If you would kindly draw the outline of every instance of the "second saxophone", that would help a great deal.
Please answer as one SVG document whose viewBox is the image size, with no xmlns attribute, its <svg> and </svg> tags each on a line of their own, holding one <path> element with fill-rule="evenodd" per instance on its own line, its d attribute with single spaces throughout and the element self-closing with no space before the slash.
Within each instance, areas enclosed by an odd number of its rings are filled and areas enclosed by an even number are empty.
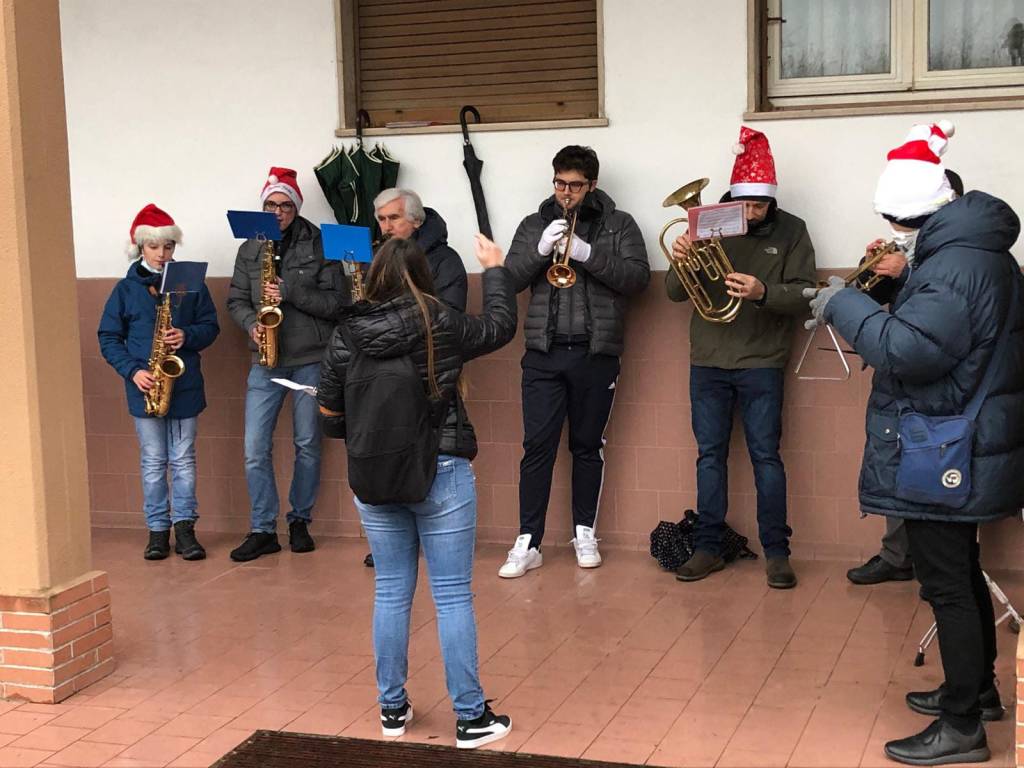
<svg viewBox="0 0 1024 768">
<path fill-rule="evenodd" d="M 261 254 L 261 268 L 260 273 L 261 293 L 260 308 L 257 314 L 257 334 L 258 360 L 260 365 L 271 368 L 276 367 L 278 354 L 277 341 L 277 329 L 283 320 L 283 312 L 277 305 L 277 301 L 269 296 L 265 286 L 276 282 L 276 273 L 274 265 L 275 253 L 274 241 L 268 239 L 263 244 Z"/>
</svg>

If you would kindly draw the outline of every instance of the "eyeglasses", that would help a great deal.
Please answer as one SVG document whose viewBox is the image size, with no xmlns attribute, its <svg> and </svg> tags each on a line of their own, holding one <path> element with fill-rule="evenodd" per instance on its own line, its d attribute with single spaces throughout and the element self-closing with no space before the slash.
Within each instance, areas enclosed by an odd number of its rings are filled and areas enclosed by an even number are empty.
<svg viewBox="0 0 1024 768">
<path fill-rule="evenodd" d="M 270 201 L 266 201 L 263 206 L 264 212 L 269 212 L 274 213 L 278 211 L 287 214 L 295 211 L 295 205 L 291 202 L 285 202 L 277 203 Z"/>
<path fill-rule="evenodd" d="M 554 189 L 560 192 L 567 190 L 568 189 L 573 193 L 578 193 L 590 185 L 590 181 L 566 181 L 562 179 L 557 178 L 553 179 Z"/>
</svg>

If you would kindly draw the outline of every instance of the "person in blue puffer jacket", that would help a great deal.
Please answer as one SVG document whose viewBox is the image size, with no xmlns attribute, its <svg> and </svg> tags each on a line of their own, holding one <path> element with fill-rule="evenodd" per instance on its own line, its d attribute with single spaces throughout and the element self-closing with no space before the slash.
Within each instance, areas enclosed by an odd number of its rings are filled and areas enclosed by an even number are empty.
<svg viewBox="0 0 1024 768">
<path fill-rule="evenodd" d="M 176 246 L 181 240 L 181 231 L 168 214 L 151 203 L 140 211 L 131 225 L 129 252 L 134 258 L 125 277 L 116 284 L 105 306 L 98 330 L 100 349 L 105 359 L 124 380 L 129 412 L 133 417 L 139 442 L 144 511 L 150 538 L 143 554 L 146 560 L 162 560 L 170 555 L 170 530 L 173 523 L 176 552 L 189 561 L 205 559 L 206 553 L 194 534 L 197 516 L 195 445 L 198 415 L 207 407 L 199 353 L 213 343 L 219 332 L 215 306 L 205 284 L 199 292 L 172 297 L 172 326 L 163 339 L 184 364 L 184 373 L 174 381 L 169 410 L 164 418 L 146 415 L 144 394 L 152 387 L 154 381 L 148 366 L 160 296 L 158 292 L 164 264 L 172 261 Z M 167 481 L 168 469 L 171 475 L 170 490 Z"/>
<path fill-rule="evenodd" d="M 945 681 L 937 690 L 907 693 L 907 705 L 916 712 L 937 717 L 922 733 L 885 744 L 887 757 L 910 765 L 987 761 L 989 752 L 982 720 L 1000 719 L 1004 712 L 995 684 L 996 643 L 993 604 L 979 561 L 978 524 L 1017 514 L 1024 500 L 1024 288 L 1019 266 L 1009 251 L 1021 232 L 1019 218 L 1003 200 L 975 190 L 955 200 L 939 157 L 953 132 L 951 123 L 915 126 L 905 144 L 890 153 L 875 196 L 875 209 L 890 222 L 895 240 L 906 251 L 910 272 L 888 312 L 868 296 L 833 280 L 810 304 L 817 321 L 831 323 L 875 371 L 866 414 L 867 436 L 859 485 L 861 510 L 904 519 L 914 568 L 937 625 Z M 935 417 L 962 415 L 992 366 L 991 380 L 976 420 L 970 462 L 971 492 L 962 508 L 897 499 L 897 472 L 901 463 L 900 411 L 911 411 Z M 942 483 L 951 488 L 962 476 L 946 472 Z M 1006 329 L 999 356 L 994 354 Z"/>
</svg>

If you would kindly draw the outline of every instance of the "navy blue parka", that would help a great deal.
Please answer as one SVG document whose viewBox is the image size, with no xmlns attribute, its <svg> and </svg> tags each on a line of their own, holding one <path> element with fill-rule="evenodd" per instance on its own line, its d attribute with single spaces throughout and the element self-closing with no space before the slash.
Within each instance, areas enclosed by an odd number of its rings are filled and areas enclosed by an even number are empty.
<svg viewBox="0 0 1024 768">
<path fill-rule="evenodd" d="M 144 395 L 131 379 L 137 371 L 147 369 L 151 351 L 159 298 L 150 293 L 150 285 L 158 289 L 161 275 L 147 272 L 136 260 L 131 264 L 125 277 L 116 284 L 105 306 L 98 331 L 101 352 L 106 360 L 124 380 L 129 412 L 136 417 L 146 417 Z M 199 352 L 213 343 L 219 332 L 216 310 L 208 290 L 204 284 L 201 291 L 172 298 L 172 326 L 184 331 L 184 344 L 175 354 L 184 362 L 185 371 L 175 382 L 167 418 L 180 419 L 195 417 L 207 407 Z"/>
<path fill-rule="evenodd" d="M 912 519 L 979 522 L 1016 514 L 1024 500 L 1024 286 L 1019 267 L 1009 251 L 1020 233 L 1019 218 L 1005 202 L 982 192 L 971 192 L 931 215 L 918 232 L 912 270 L 887 311 L 870 297 L 852 288 L 839 291 L 825 307 L 825 317 L 875 372 L 866 413 L 866 441 L 859 484 L 860 507 L 866 512 Z M 972 493 L 963 509 L 955 509 L 909 502 L 894 497 L 900 455 L 897 426 L 900 399 L 917 412 L 941 417 L 962 414 L 991 363 L 998 366 L 993 383 L 977 418 L 972 460 Z M 1008 346 L 999 361 L 992 356 L 1004 322 L 1012 326 Z M 1019 299 L 1011 307 L 1011 293 L 1013 280 L 1018 282 Z"/>
</svg>

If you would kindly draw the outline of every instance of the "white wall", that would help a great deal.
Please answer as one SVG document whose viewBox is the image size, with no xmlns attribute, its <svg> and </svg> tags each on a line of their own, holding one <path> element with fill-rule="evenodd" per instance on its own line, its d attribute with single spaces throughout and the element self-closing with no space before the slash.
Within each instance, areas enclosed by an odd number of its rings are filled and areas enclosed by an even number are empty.
<svg viewBox="0 0 1024 768">
<path fill-rule="evenodd" d="M 269 165 L 294 166 L 307 201 L 302 213 L 314 222 L 334 221 L 311 170 L 335 142 L 338 104 L 332 0 L 61 0 L 61 13 L 77 267 L 81 277 L 121 275 L 128 227 L 136 211 L 151 200 L 168 209 L 184 229 L 186 245 L 179 257 L 211 261 L 210 275 L 230 275 L 235 249 L 223 212 L 229 208 L 254 208 Z M 565 143 L 590 144 L 602 161 L 601 186 L 637 218 L 646 235 L 655 268 L 666 268 L 655 237 L 673 212 L 660 208 L 663 198 L 681 184 L 703 174 L 712 178 L 712 200 L 727 184 L 746 99 L 746 4 L 744 0 L 604 0 L 607 128 L 479 133 L 472 142 L 485 163 L 484 184 L 496 238 L 507 245 L 519 220 L 550 192 L 550 157 Z M 821 267 L 855 264 L 864 243 L 888 231 L 871 209 L 872 192 L 887 150 L 899 143 L 912 122 L 948 116 L 958 127 L 945 160 L 964 177 L 967 187 L 985 189 L 1024 211 L 1023 163 L 1018 142 L 1022 112 L 1014 111 L 788 120 L 755 123 L 769 135 L 780 177 L 779 204 L 808 221 Z M 452 245 L 470 262 L 475 219 L 458 134 L 387 137 L 387 147 L 403 162 L 400 184 L 414 188 L 448 220 Z"/>
</svg>

